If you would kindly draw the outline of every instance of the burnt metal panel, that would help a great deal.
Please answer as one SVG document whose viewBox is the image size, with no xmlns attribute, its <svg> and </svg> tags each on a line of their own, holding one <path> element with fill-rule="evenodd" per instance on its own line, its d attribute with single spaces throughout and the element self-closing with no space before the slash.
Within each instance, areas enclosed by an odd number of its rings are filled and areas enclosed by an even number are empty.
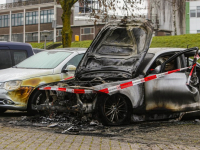
<svg viewBox="0 0 200 150">
<path fill-rule="evenodd" d="M 77 68 L 75 76 L 80 79 L 85 78 L 84 74 L 92 71 L 95 75 L 95 71 L 101 70 L 103 76 L 102 77 L 109 76 L 113 78 L 117 78 L 119 76 L 116 74 L 116 70 L 119 73 L 124 74 L 124 77 L 127 78 L 135 77 L 137 70 L 144 58 L 149 48 L 151 41 L 153 29 L 151 25 L 148 21 L 140 19 L 128 22 L 124 24 L 116 23 L 111 23 L 104 27 L 99 33 L 93 41 L 91 45 Z M 108 75 L 113 71 L 113 76 Z M 100 72 L 96 72 L 100 77 Z"/>
<path fill-rule="evenodd" d="M 122 94 L 129 98 L 130 102 L 131 100 L 132 106 L 133 108 L 137 108 L 143 104 L 144 100 L 144 86 L 143 84 L 139 84 L 139 85 L 132 86 L 128 88 L 127 88 L 117 91 L 109 93 L 109 95 L 112 95 L 118 93 Z M 135 80 L 127 80 L 115 82 L 102 84 L 95 86 L 93 88 L 98 91 L 102 89 L 114 86 L 127 82 L 137 80 L 138 78 L 133 79 Z"/>
<path fill-rule="evenodd" d="M 154 112 L 154 111 L 159 112 L 170 112 L 174 111 L 175 112 L 179 112 L 189 110 L 195 110 L 200 107 L 199 106 L 199 93 L 198 89 L 192 86 L 190 86 L 186 85 L 187 77 L 185 73 L 183 72 L 179 72 L 171 74 L 170 74 L 158 79 L 143 83 L 145 84 L 145 98 L 146 110 Z"/>
</svg>

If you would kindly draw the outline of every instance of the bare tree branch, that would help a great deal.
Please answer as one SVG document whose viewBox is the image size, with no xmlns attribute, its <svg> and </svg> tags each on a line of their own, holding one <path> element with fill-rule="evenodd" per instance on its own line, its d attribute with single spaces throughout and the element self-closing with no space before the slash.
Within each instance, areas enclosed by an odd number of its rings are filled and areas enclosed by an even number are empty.
<svg viewBox="0 0 200 150">
<path fill-rule="evenodd" d="M 122 13 L 121 15 L 127 14 L 126 15 L 134 18 L 136 10 L 137 10 L 139 14 L 141 9 L 136 5 L 141 5 L 144 0 L 98 0 L 98 5 L 97 3 L 99 9 L 95 10 L 91 10 L 90 15 L 95 19 L 94 23 L 96 23 L 98 19 L 99 21 L 104 20 L 108 18 L 112 19 L 116 19 L 117 18 L 119 14 L 117 13 L 121 12 Z M 71 45 L 72 32 L 70 24 L 71 9 L 76 2 L 83 3 L 87 2 L 87 0 L 59 0 L 59 2 L 63 10 L 62 20 L 63 22 L 62 36 L 63 46 L 66 47 L 70 47 Z"/>
</svg>

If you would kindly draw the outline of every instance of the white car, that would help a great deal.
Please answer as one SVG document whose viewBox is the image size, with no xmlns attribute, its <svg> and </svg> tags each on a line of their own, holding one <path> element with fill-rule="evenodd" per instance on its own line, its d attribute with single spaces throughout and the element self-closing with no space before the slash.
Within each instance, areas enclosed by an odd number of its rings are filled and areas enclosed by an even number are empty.
<svg viewBox="0 0 200 150">
<path fill-rule="evenodd" d="M 60 49 L 45 51 L 39 53 L 23 61 L 15 66 L 11 68 L 0 70 L 0 112 L 3 113 L 8 109 L 13 110 L 27 110 L 31 112 L 31 103 L 32 95 L 37 87 L 47 83 L 59 81 L 67 78 L 74 75 L 74 71 L 82 58 L 86 50 L 85 48 L 67 48 L 65 49 Z"/>
</svg>

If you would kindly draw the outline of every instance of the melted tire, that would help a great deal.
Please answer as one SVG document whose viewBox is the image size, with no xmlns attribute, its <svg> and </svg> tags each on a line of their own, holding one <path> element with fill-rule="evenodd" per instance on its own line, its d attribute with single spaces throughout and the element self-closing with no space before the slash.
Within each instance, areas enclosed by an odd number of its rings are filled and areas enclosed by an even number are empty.
<svg viewBox="0 0 200 150">
<path fill-rule="evenodd" d="M 123 95 L 119 94 L 115 94 L 110 96 L 106 95 L 102 95 L 98 97 L 99 105 L 98 109 L 99 111 L 99 116 L 101 120 L 101 122 L 105 125 L 109 125 L 113 126 L 125 124 L 129 124 L 131 119 L 131 103 L 128 98 Z"/>
<path fill-rule="evenodd" d="M 31 108 L 33 107 L 30 105 L 34 104 L 35 105 L 43 103 L 46 98 L 46 96 L 45 91 L 42 91 L 38 90 L 36 91 L 35 91 L 31 97 L 31 99 L 30 99 L 28 104 L 27 111 L 29 115 L 35 115 L 43 112 L 40 111 L 40 112 Z"/>
</svg>

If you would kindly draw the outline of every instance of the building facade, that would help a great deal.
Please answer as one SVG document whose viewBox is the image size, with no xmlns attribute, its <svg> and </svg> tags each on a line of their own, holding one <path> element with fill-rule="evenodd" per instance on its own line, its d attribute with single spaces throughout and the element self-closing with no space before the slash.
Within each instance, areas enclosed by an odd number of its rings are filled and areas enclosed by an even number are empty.
<svg viewBox="0 0 200 150">
<path fill-rule="evenodd" d="M 0 5 L 0 41 L 6 41 L 29 42 L 39 42 L 44 41 L 44 36 L 45 35 L 41 34 L 47 30 L 51 33 L 47 38 L 47 40 L 56 42 L 57 41 L 61 41 L 62 20 L 61 17 L 63 12 L 61 6 L 57 0 L 7 0 L 5 4 Z M 73 35 L 72 40 L 75 41 L 75 35 L 79 35 L 80 40 L 92 40 L 100 29 L 105 25 L 103 24 L 94 25 L 94 22 L 88 22 L 87 19 L 82 18 L 81 22 L 75 18 L 79 16 L 80 12 L 84 10 L 80 6 L 78 1 L 72 9 L 71 22 L 71 26 L 73 31 Z M 89 11 L 86 8 L 85 11 Z"/>
<path fill-rule="evenodd" d="M 154 24 L 155 34 L 155 35 L 159 36 L 170 35 L 176 35 L 185 34 L 186 29 L 185 20 L 185 0 L 148 0 L 148 19 L 152 20 L 153 24 Z"/>
<path fill-rule="evenodd" d="M 200 26 L 197 24 L 200 24 L 200 1 L 187 1 L 186 4 L 186 32 L 187 34 L 191 34 L 200 33 Z"/>
</svg>

